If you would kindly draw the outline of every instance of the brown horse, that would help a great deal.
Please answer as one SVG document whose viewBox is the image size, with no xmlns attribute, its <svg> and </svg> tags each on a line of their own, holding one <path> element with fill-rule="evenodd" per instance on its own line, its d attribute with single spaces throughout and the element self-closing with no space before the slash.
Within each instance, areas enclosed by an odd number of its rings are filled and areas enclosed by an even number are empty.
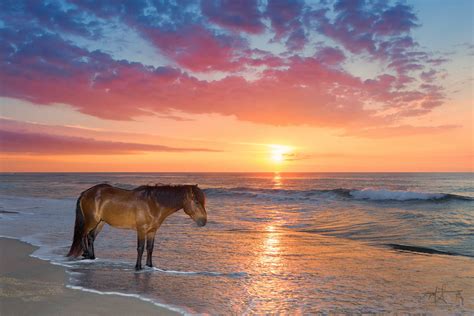
<svg viewBox="0 0 474 316">
<path fill-rule="evenodd" d="M 76 216 L 73 241 L 69 252 L 67 256 L 76 257 L 82 254 L 86 259 L 95 259 L 94 246 L 94 241 L 105 223 L 117 228 L 130 229 L 135 229 L 138 235 L 137 258 L 135 269 L 139 271 L 142 267 L 141 262 L 146 240 L 147 257 L 146 265 L 152 268 L 152 255 L 156 231 L 168 216 L 181 209 L 193 219 L 200 227 L 205 225 L 207 221 L 207 214 L 205 208 L 205 195 L 197 185 L 169 185 L 141 186 L 131 190 L 117 188 L 107 184 L 98 184 L 81 193 L 76 205 Z"/>
</svg>

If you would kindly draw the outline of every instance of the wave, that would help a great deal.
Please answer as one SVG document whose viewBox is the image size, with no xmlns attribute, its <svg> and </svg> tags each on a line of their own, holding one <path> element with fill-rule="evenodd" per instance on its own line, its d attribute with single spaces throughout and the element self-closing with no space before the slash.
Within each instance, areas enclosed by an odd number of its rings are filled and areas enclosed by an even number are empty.
<svg viewBox="0 0 474 316">
<path fill-rule="evenodd" d="M 142 301 L 147 302 L 159 307 L 184 315 L 191 315 L 187 311 L 174 305 L 161 303 L 147 297 L 137 294 L 126 293 L 114 291 L 101 291 L 80 286 L 66 284 L 66 288 L 74 290 L 80 290 L 80 291 L 92 293 L 100 295 L 110 295 L 136 298 Z"/>
<path fill-rule="evenodd" d="M 54 247 L 49 247 L 35 239 L 28 236 L 22 237 L 15 237 L 4 235 L 0 235 L 0 238 L 3 238 L 17 240 L 31 245 L 38 248 L 29 255 L 31 257 L 46 261 L 53 265 L 60 266 L 67 269 L 65 271 L 71 278 L 66 282 L 65 287 L 70 289 L 102 295 L 111 295 L 136 298 L 142 301 L 150 303 L 154 305 L 177 313 L 183 315 L 193 315 L 185 308 L 170 304 L 166 304 L 159 301 L 139 294 L 127 293 L 115 291 L 101 291 L 81 286 L 70 284 L 74 276 L 82 275 L 82 272 L 75 272 L 68 270 L 75 266 L 67 263 L 67 259 L 62 256 L 55 256 L 51 254 L 51 249 Z M 94 262 L 94 260 L 76 260 L 71 263 L 81 263 Z M 241 273 L 233 273 L 237 275 Z M 164 270 L 162 271 L 166 272 L 168 271 Z M 172 272 L 178 272 L 177 270 Z"/>
<path fill-rule="evenodd" d="M 243 272 L 237 272 L 223 273 L 219 272 L 203 271 L 199 272 L 195 271 L 183 271 L 169 270 L 161 269 L 153 266 L 153 270 L 156 271 L 163 273 L 175 274 L 186 275 L 196 275 L 213 276 L 224 277 L 235 278 L 239 278 L 247 276 L 247 273 Z"/>
<path fill-rule="evenodd" d="M 452 194 L 442 193 L 429 193 L 412 191 L 390 190 L 383 190 L 364 189 L 362 190 L 354 190 L 350 191 L 350 195 L 356 199 L 367 200 L 381 201 L 388 200 L 398 201 L 421 200 L 463 200 L 470 201 L 474 200 L 474 198 L 466 196 Z"/>
<path fill-rule="evenodd" d="M 231 188 L 210 188 L 203 190 L 210 196 L 233 197 L 237 197 L 267 199 L 271 199 L 275 201 L 290 201 L 317 200 L 321 198 L 336 197 L 359 200 L 384 201 L 449 201 L 453 200 L 464 201 L 474 201 L 474 197 L 445 193 L 431 193 L 411 191 L 380 189 L 372 189 L 368 188 L 362 189 L 349 189 L 345 188 L 329 189 L 296 190 L 274 189 L 266 189 L 246 187 L 235 187 Z"/>
<path fill-rule="evenodd" d="M 103 259 L 97 258 L 93 260 L 87 259 L 73 259 L 65 258 L 64 261 L 51 261 L 51 263 L 70 268 L 76 268 L 87 269 L 89 265 L 92 269 L 100 268 L 119 269 L 125 271 L 134 271 L 134 273 L 145 273 L 154 272 L 178 275 L 187 276 L 199 276 L 218 277 L 239 278 L 248 277 L 247 273 L 243 272 L 225 272 L 203 271 L 193 271 L 171 270 L 164 269 L 156 267 L 149 267 L 145 266 L 141 271 L 135 271 L 133 267 L 134 263 L 132 262 L 126 261 L 119 259 Z M 47 260 L 51 260 L 54 258 L 50 257 L 43 259 Z"/>
<path fill-rule="evenodd" d="M 395 244 L 391 243 L 393 244 L 387 244 L 385 245 L 395 250 L 402 251 L 419 253 L 428 254 L 444 255 L 455 256 L 474 257 L 474 256 L 466 254 L 462 254 L 454 252 L 446 251 L 442 251 L 431 248 L 418 246 L 414 246 L 399 244 Z"/>
</svg>

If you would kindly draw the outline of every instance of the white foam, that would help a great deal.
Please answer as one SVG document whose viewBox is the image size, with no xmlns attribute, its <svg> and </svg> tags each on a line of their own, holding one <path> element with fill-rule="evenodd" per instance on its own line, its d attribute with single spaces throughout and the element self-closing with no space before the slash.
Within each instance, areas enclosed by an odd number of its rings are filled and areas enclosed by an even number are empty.
<svg viewBox="0 0 474 316">
<path fill-rule="evenodd" d="M 354 190 L 350 192 L 350 195 L 356 199 L 363 199 L 380 201 L 387 200 L 405 201 L 410 200 L 429 200 L 440 199 L 446 197 L 446 194 L 434 193 L 429 193 L 409 191 L 389 190 L 382 190 L 366 189 L 361 190 Z"/>
<path fill-rule="evenodd" d="M 137 298 L 143 301 L 151 303 L 156 306 L 179 313 L 183 315 L 191 315 L 191 314 L 180 308 L 172 305 L 160 303 L 155 301 L 155 300 L 135 294 L 117 292 L 113 291 L 100 291 L 79 286 L 70 285 L 66 285 L 67 288 L 101 295 L 113 295 L 125 297 L 130 297 Z"/>
<path fill-rule="evenodd" d="M 30 236 L 18 238 L 4 235 L 0 235 L 0 238 L 3 238 L 17 240 L 40 248 L 33 252 L 30 256 L 41 260 L 48 261 L 50 264 L 67 268 L 72 268 L 73 266 L 62 261 L 54 260 L 53 256 L 44 254 L 50 253 L 51 248 L 39 242 Z M 65 286 L 68 288 L 101 295 L 116 295 L 126 297 L 130 297 L 137 298 L 143 301 L 151 303 L 156 306 L 160 307 L 179 313 L 183 315 L 191 315 L 191 314 L 180 308 L 173 305 L 170 305 L 157 302 L 155 300 L 141 296 L 137 294 L 133 294 L 110 291 L 100 291 L 79 286 L 67 284 Z M 83 274 L 78 272 L 73 272 L 66 269 L 66 273 L 71 276 L 72 281 L 74 279 L 73 276 L 77 276 Z M 83 263 L 86 261 L 94 262 L 94 260 L 82 260 L 77 262 Z"/>
<path fill-rule="evenodd" d="M 166 270 L 154 267 L 152 269 L 159 272 L 164 273 L 176 274 L 189 275 L 202 275 L 213 276 L 234 277 L 241 277 L 246 275 L 246 273 L 244 272 L 236 272 L 226 273 L 207 271 L 200 271 L 202 272 L 194 271 L 184 271 L 170 270 Z"/>
</svg>

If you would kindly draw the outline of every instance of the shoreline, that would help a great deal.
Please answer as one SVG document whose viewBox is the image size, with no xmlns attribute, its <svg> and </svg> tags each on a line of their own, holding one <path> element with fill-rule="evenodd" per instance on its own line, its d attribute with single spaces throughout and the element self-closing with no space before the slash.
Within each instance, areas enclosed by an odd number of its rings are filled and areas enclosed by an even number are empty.
<svg viewBox="0 0 474 316">
<path fill-rule="evenodd" d="M 66 268 L 31 256 L 38 247 L 29 244 L 16 239 L 0 237 L 0 311 L 2 315 L 93 315 L 130 315 L 134 314 L 143 315 L 181 315 L 174 311 L 139 298 L 131 294 L 119 293 L 106 293 L 67 285 L 68 276 Z"/>
</svg>

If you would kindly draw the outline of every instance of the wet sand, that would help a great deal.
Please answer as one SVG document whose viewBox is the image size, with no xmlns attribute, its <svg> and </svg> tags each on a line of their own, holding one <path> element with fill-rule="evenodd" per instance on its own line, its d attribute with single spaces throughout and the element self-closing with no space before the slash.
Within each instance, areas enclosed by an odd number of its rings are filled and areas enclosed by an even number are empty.
<svg viewBox="0 0 474 316">
<path fill-rule="evenodd" d="M 68 276 L 63 267 L 53 265 L 47 262 L 28 256 L 37 248 L 28 244 L 12 239 L 0 238 L 0 315 L 12 315 L 124 315 L 179 315 L 172 311 L 134 298 L 115 295 L 102 295 L 70 289 L 65 286 Z"/>
</svg>

